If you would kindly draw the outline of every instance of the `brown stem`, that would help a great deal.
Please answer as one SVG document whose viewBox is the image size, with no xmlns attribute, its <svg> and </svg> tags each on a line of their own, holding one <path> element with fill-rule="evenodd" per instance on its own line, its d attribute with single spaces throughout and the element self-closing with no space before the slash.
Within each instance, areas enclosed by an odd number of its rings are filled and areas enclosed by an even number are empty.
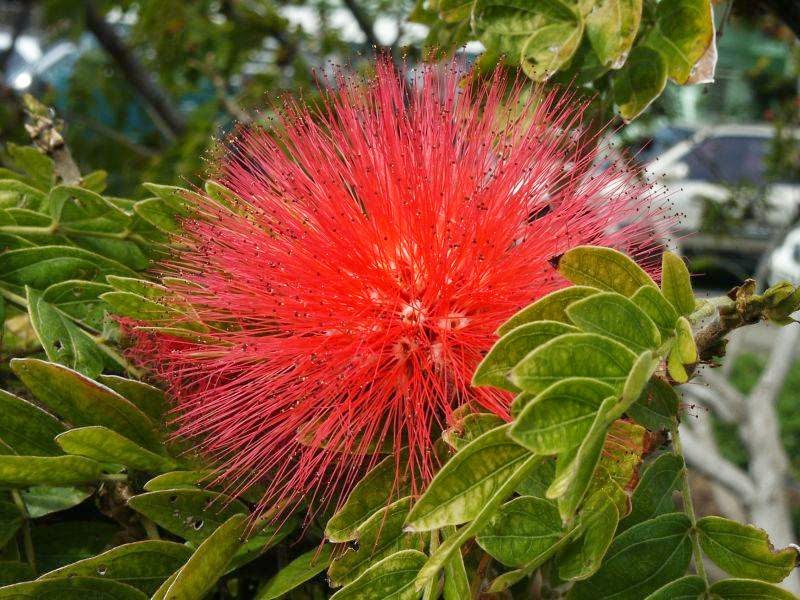
<svg viewBox="0 0 800 600">
<path fill-rule="evenodd" d="M 81 174 L 60 131 L 61 123 L 56 119 L 53 111 L 27 93 L 23 98 L 23 102 L 27 120 L 25 127 L 32 140 L 33 144 L 43 153 L 53 159 L 56 176 L 63 183 L 69 185 L 79 184 L 81 180 Z"/>
</svg>

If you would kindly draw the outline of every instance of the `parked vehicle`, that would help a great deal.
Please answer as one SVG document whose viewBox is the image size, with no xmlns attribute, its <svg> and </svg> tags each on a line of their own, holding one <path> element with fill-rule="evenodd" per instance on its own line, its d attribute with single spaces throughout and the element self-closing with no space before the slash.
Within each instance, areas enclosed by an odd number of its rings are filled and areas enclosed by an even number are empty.
<svg viewBox="0 0 800 600">
<path fill-rule="evenodd" d="M 760 256 L 772 246 L 775 236 L 800 216 L 800 172 L 781 173 L 773 170 L 769 159 L 776 130 L 772 124 L 754 125 L 721 125 L 700 129 L 670 147 L 646 164 L 646 173 L 659 184 L 665 186 L 674 210 L 680 216 L 674 233 L 680 250 L 692 260 L 698 272 L 719 272 L 717 285 L 725 285 L 727 281 L 753 275 Z M 800 141 L 800 132 L 789 133 Z"/>
<path fill-rule="evenodd" d="M 768 280 L 770 285 L 782 280 L 787 280 L 796 285 L 800 283 L 800 226 L 789 232 L 782 242 L 770 255 L 768 266 Z"/>
</svg>

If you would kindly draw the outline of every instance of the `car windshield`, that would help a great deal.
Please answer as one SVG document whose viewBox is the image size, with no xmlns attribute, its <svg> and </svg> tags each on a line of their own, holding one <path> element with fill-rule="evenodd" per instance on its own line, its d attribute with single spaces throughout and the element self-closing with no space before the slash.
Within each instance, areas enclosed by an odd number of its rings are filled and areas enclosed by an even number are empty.
<svg viewBox="0 0 800 600">
<path fill-rule="evenodd" d="M 688 168 L 688 179 L 729 184 L 747 184 L 760 185 L 764 183 L 765 175 L 765 159 L 769 149 L 769 139 L 764 137 L 744 136 L 722 136 L 704 139 L 683 159 Z"/>
</svg>

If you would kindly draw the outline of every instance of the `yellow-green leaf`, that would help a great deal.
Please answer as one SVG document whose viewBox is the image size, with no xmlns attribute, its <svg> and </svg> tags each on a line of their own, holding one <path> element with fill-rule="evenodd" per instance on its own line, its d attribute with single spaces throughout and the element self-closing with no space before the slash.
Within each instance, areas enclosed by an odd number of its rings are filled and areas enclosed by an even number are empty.
<svg viewBox="0 0 800 600">
<path fill-rule="evenodd" d="M 55 440 L 66 453 L 83 456 L 102 462 L 120 464 L 133 469 L 152 472 L 165 472 L 174 468 L 176 463 L 173 459 L 150 451 L 114 431 L 102 426 L 88 426 L 69 430 L 57 436 Z"/>
<path fill-rule="evenodd" d="M 582 0 L 582 5 L 585 11 L 586 34 L 593 48 L 601 63 L 606 67 L 617 69 L 623 65 L 630 51 L 638 32 L 642 13 L 642 0 Z"/>
<path fill-rule="evenodd" d="M 788 547 L 778 551 L 774 550 L 765 531 L 756 527 L 739 523 L 722 517 L 710 516 L 701 519 L 696 523 L 701 546 L 706 555 L 718 566 L 732 576 L 778 583 L 787 577 L 795 567 L 798 556 L 795 549 Z"/>
<path fill-rule="evenodd" d="M 557 382 L 536 396 L 533 401 L 528 403 L 513 423 L 509 431 L 509 436 L 520 444 L 539 454 L 556 454 L 580 445 L 591 427 L 597 412 L 604 399 L 615 394 L 614 388 L 596 379 L 574 377 Z"/>
<path fill-rule="evenodd" d="M 426 555 L 416 550 L 403 550 L 387 557 L 373 565 L 356 580 L 332 596 L 330 600 L 374 600 L 379 598 L 385 600 L 416 600 L 419 595 L 414 586 L 415 578 L 427 559 Z"/>
<path fill-rule="evenodd" d="M 192 550 L 183 544 L 159 540 L 148 540 L 121 545 L 97 555 L 60 568 L 43 575 L 40 579 L 49 579 L 81 576 L 98 577 L 127 584 L 140 590 L 149 596 L 175 571 L 183 565 L 192 554 Z"/>
<path fill-rule="evenodd" d="M 560 515 L 553 503 L 543 499 L 526 496 L 522 496 L 509 501 L 501 507 L 487 525 L 476 535 L 476 541 L 490 555 L 505 565 L 514 567 L 524 565 L 550 551 L 563 534 Z"/>
<path fill-rule="evenodd" d="M 640 523 L 616 537 L 608 551 L 600 569 L 591 578 L 578 582 L 569 593 L 569 600 L 597 600 L 601 598 L 613 598 L 617 600 L 641 600 L 665 584 L 684 575 L 691 558 L 692 550 L 690 536 L 691 522 L 684 513 L 671 513 Z"/>
<path fill-rule="evenodd" d="M 565 310 L 572 322 L 585 331 L 607 336 L 623 344 L 638 353 L 650 349 L 656 349 L 661 343 L 661 336 L 655 323 L 633 302 L 621 294 L 609 292 L 595 294 L 572 304 Z"/>
<path fill-rule="evenodd" d="M 37 485 L 56 486 L 69 486 L 95 482 L 99 479 L 103 471 L 103 465 L 99 462 L 78 456 L 50 456 L 44 457 L 30 456 L 5 455 L 0 457 L 0 487 L 24 488 Z"/>
<path fill-rule="evenodd" d="M 548 341 L 566 333 L 575 333 L 580 331 L 576 327 L 555 321 L 537 321 L 522 325 L 511 330 L 498 340 L 478 366 L 473 376 L 472 385 L 477 386 L 491 386 L 515 392 L 520 390 L 508 380 L 508 375 L 512 368 L 522 359 L 533 350 Z"/>
<path fill-rule="evenodd" d="M 332 586 L 339 586 L 348 584 L 355 580 L 377 560 L 401 550 L 415 549 L 420 550 L 423 546 L 422 537 L 418 534 L 404 533 L 404 526 L 412 502 L 410 496 L 395 502 L 374 513 L 370 518 L 357 528 L 358 549 L 350 549 L 340 556 L 333 560 L 328 571 L 328 578 Z"/>
<path fill-rule="evenodd" d="M 647 46 L 637 45 L 632 50 L 624 66 L 613 75 L 612 84 L 614 100 L 619 108 L 620 114 L 625 121 L 631 121 L 643 112 L 664 90 L 667 80 L 667 66 L 660 52 Z"/>
<path fill-rule="evenodd" d="M 675 254 L 667 251 L 662 256 L 662 291 L 664 296 L 681 316 L 688 316 L 695 309 L 695 301 L 689 272 L 683 260 Z"/>
<path fill-rule="evenodd" d="M 245 533 L 248 521 L 246 515 L 238 514 L 232 516 L 216 529 L 206 540 L 201 543 L 183 567 L 178 571 L 176 576 L 163 595 L 164 600 L 196 600 L 204 597 L 214 586 L 218 580 L 225 572 L 227 567 L 242 544 L 242 539 Z"/>
<path fill-rule="evenodd" d="M 413 507 L 406 522 L 409 531 L 426 531 L 448 525 L 456 525 L 474 519 L 492 496 L 508 478 L 532 453 L 508 437 L 508 424 L 486 433 L 471 442 L 452 457 L 436 475 L 422 496 Z"/>
<path fill-rule="evenodd" d="M 593 333 L 564 334 L 544 344 L 526 356 L 511 372 L 510 378 L 513 383 L 526 392 L 539 393 L 554 383 L 570 377 L 585 377 L 597 379 L 611 386 L 620 392 L 637 357 L 633 352 L 621 344 L 609 338 Z"/>
<path fill-rule="evenodd" d="M 326 569 L 330 563 L 332 557 L 333 545 L 325 545 L 322 549 L 316 548 L 305 553 L 290 562 L 257 591 L 254 600 L 273 600 L 281 597 L 293 589 L 301 585 Z"/>
<path fill-rule="evenodd" d="M 101 425 L 109 428 L 140 444 L 151 451 L 159 452 L 163 446 L 158 433 L 151 420 L 135 406 L 111 389 L 88 378 L 73 370 L 61 365 L 31 358 L 11 360 L 11 368 L 34 395 L 40 401 L 54 412 L 75 426 Z"/>
<path fill-rule="evenodd" d="M 680 84 L 685 84 L 692 74 L 692 70 L 705 53 L 714 40 L 714 26 L 712 9 L 710 0 L 663 0 L 656 6 L 656 26 L 647 36 L 647 43 L 658 49 L 666 61 L 669 76 Z"/>
<path fill-rule="evenodd" d="M 621 252 L 610 248 L 595 246 L 579 246 L 568 251 L 559 258 L 557 267 L 559 272 L 570 281 L 578 285 L 589 286 L 618 293 L 629 298 L 642 286 L 647 285 L 655 287 L 655 283 L 644 270 L 631 259 Z"/>
<path fill-rule="evenodd" d="M 599 292 L 597 288 L 575 285 L 550 293 L 528 306 L 519 311 L 498 329 L 498 335 L 505 335 L 513 329 L 525 324 L 537 321 L 554 321 L 571 324 L 570 320 L 566 313 L 566 309 L 570 304 Z"/>
</svg>

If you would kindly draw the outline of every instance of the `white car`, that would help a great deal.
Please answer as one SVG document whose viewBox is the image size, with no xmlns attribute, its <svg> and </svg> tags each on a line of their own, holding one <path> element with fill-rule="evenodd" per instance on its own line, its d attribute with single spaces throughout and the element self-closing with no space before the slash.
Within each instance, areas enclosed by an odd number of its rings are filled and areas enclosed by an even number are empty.
<svg viewBox="0 0 800 600">
<path fill-rule="evenodd" d="M 727 204 L 738 194 L 741 202 L 753 202 L 752 214 L 744 212 L 745 230 L 738 233 L 746 237 L 759 237 L 754 229 L 784 226 L 797 217 L 800 206 L 800 172 L 788 180 L 767 181 L 767 160 L 775 130 L 772 125 L 720 125 L 700 129 L 666 150 L 646 165 L 646 171 L 650 177 L 667 188 L 675 210 L 682 215 L 678 233 L 693 233 L 701 230 L 714 231 L 715 215 L 724 213 L 709 209 L 710 203 Z M 759 190 L 764 193 L 763 202 L 753 201 Z M 800 132 L 792 133 L 800 138 Z"/>
<path fill-rule="evenodd" d="M 783 280 L 787 280 L 796 285 L 800 285 L 800 228 L 796 228 L 789 232 L 781 244 L 771 254 L 769 260 L 769 270 L 768 274 L 769 284 L 771 285 Z"/>
</svg>

